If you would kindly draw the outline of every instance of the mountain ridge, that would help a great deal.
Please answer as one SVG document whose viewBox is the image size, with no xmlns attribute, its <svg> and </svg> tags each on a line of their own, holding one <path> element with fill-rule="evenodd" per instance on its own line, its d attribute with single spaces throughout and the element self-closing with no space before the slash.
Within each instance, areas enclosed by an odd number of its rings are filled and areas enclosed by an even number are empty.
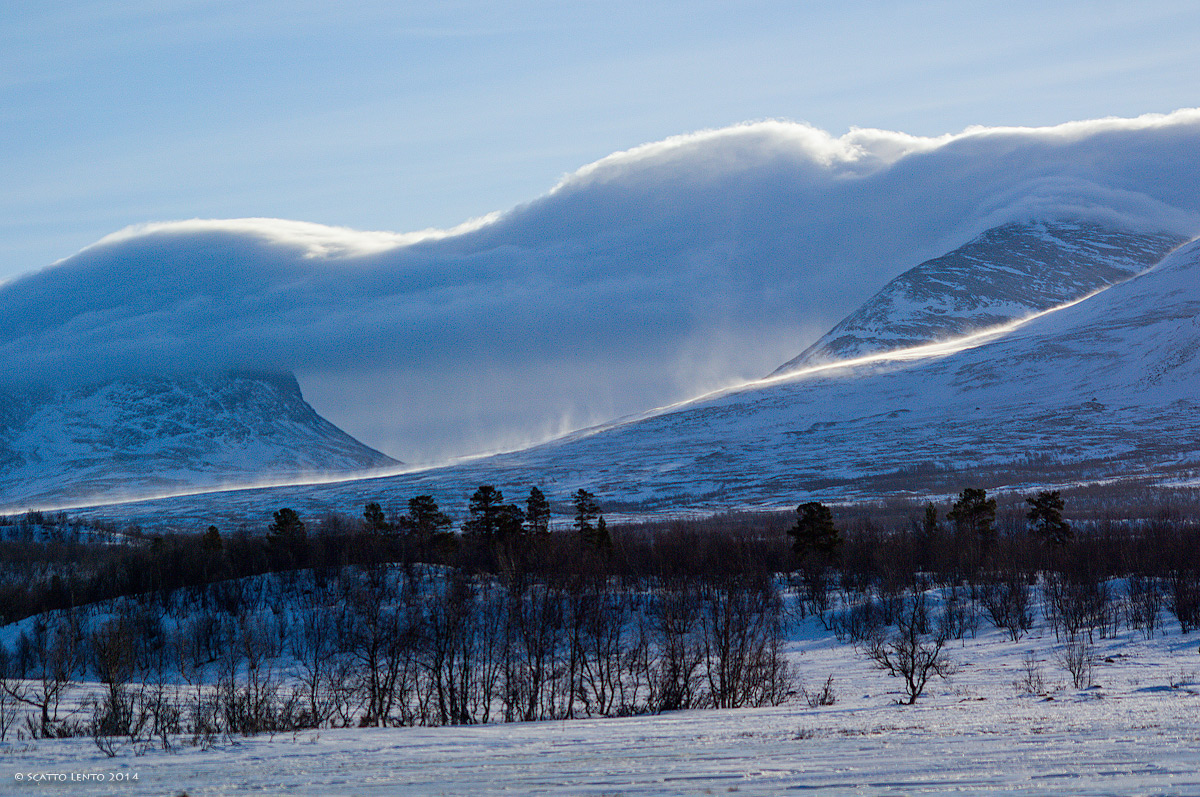
<svg viewBox="0 0 1200 797">
<path fill-rule="evenodd" d="M 426 463 L 503 447 L 511 440 L 544 438 L 544 431 L 637 412 L 687 398 L 707 387 L 753 378 L 778 368 L 909 267 L 954 248 L 982 230 L 1004 222 L 1056 214 L 1192 233 L 1200 228 L 1200 110 L 1160 116 L 1086 121 L 1050 128 L 992 128 L 933 138 L 862 128 L 837 136 L 805 124 L 771 121 L 685 135 L 613 155 L 568 175 L 549 193 L 457 230 L 418 234 L 367 232 L 273 219 L 189 220 L 153 223 L 115 233 L 63 260 L 0 285 L 1 384 L 226 367 L 296 372 L 313 406 L 367 443 Z"/>
<path fill-rule="evenodd" d="M 924 262 L 898 276 L 801 353 L 772 372 L 772 377 L 802 368 L 967 335 L 1072 301 L 1147 269 L 1188 238 L 1173 233 L 1134 231 L 1087 221 L 1045 220 L 1023 223 L 1009 223 L 988 230 L 957 249 Z"/>
<path fill-rule="evenodd" d="M 57 388 L 6 389 L 0 404 L 9 409 L 0 419 L 0 462 L 6 477 L 0 488 L 0 504 L 79 501 L 218 487 L 231 483 L 275 481 L 336 473 L 363 472 L 398 466 L 399 462 L 362 444 L 319 415 L 304 399 L 295 376 L 282 372 L 233 372 L 144 376 Z"/>
<path fill-rule="evenodd" d="M 1152 483 L 1200 480 L 1200 241 L 1191 241 L 1143 273 L 1080 301 L 1017 324 L 995 337 L 969 340 L 960 350 L 912 359 L 882 355 L 871 361 L 756 382 L 622 424 L 613 424 L 523 451 L 445 468 L 338 484 L 275 488 L 123 505 L 115 516 L 185 528 L 210 515 L 244 523 L 268 506 L 285 505 L 306 513 L 337 511 L 357 514 L 367 500 L 398 507 L 415 494 L 432 494 L 442 502 L 463 501 L 478 484 L 492 484 L 507 491 L 537 485 L 551 498 L 564 501 L 581 486 L 595 493 L 608 511 L 636 514 L 792 506 L 803 500 L 857 500 L 956 492 L 964 486 L 1031 487 L 1097 481 Z"/>
</svg>

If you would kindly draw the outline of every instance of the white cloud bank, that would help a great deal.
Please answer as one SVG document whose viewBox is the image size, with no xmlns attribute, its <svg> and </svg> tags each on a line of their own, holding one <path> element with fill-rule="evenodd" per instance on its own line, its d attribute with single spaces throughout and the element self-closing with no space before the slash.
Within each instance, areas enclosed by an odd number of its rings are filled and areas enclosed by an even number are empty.
<svg viewBox="0 0 1200 797">
<path fill-rule="evenodd" d="M 804 124 L 770 121 L 684 135 L 612 155 L 567 176 L 546 195 L 517 208 L 448 230 L 413 233 L 365 232 L 275 219 L 203 220 L 147 224 L 121 231 L 52 266 L 0 286 L 0 352 L 7 382 L 88 379 L 146 369 L 253 368 L 294 370 L 316 408 L 363 440 L 409 462 L 524 444 L 580 425 L 636 411 L 770 372 L 902 271 L 1006 220 L 1066 215 L 1195 234 L 1200 224 L 1200 108 L 1163 115 L 1076 122 L 1048 128 L 976 128 L 934 139 L 860 128 L 838 137 Z"/>
</svg>

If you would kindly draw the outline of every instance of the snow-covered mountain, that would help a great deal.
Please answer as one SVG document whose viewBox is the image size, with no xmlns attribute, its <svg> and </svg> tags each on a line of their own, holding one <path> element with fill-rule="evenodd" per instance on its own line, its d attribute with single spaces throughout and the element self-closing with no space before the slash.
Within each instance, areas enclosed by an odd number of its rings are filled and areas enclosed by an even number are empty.
<svg viewBox="0 0 1200 797">
<path fill-rule="evenodd" d="M 387 482 L 392 485 L 497 479 L 519 467 L 523 483 L 553 478 L 579 486 L 611 481 L 610 495 L 634 505 L 779 501 L 791 490 L 894 464 L 887 458 L 910 447 L 908 468 L 933 468 L 971 448 L 919 447 L 947 410 L 975 388 L 968 384 L 939 385 L 932 365 L 885 366 L 917 369 L 911 392 L 889 399 L 891 380 L 878 365 L 804 376 L 813 363 L 945 338 L 1053 306 L 1139 272 L 1183 236 L 1200 232 L 1200 108 L 1163 116 L 1099 120 L 1045 128 L 977 128 L 936 139 L 858 128 L 839 138 L 801 123 L 765 122 L 682 136 L 617 153 L 580 169 L 531 202 L 450 230 L 415 233 L 364 232 L 275 219 L 194 220 L 145 225 L 120 231 L 68 258 L 0 285 L 0 505 L 75 503 L 114 491 L 179 490 L 354 470 L 388 461 L 287 412 L 251 406 L 208 425 L 201 411 L 175 422 L 174 390 L 202 400 L 208 388 L 163 378 L 166 373 L 294 372 L 314 408 L 365 443 L 426 463 L 528 445 L 580 427 L 666 405 L 682 409 L 648 425 L 611 425 L 530 451 Z M 1063 368 L 1006 384 L 964 412 L 989 417 L 962 432 L 999 424 L 998 437 L 1025 448 L 1004 416 L 1008 392 L 1056 395 L 1077 364 L 1068 357 Z M 775 369 L 849 313 L 854 314 L 788 368 L 797 386 L 761 385 L 734 411 L 678 403 Z M 1119 350 L 1085 355 L 1125 362 L 1142 343 L 1130 340 Z M 693 456 L 690 418 L 698 417 L 705 451 Z M 821 478 L 794 478 L 810 462 L 827 462 Z M 741 426 L 724 432 L 715 420 L 733 414 Z M 788 408 L 779 418 L 762 414 L 777 400 Z M 908 417 L 928 424 L 899 435 Z M 1145 418 L 1131 439 L 1157 430 Z M 870 452 L 877 465 L 845 465 Z M 883 411 L 887 429 L 865 422 Z M 1112 401 L 1140 407 L 1138 394 Z M 1089 374 L 1073 389 L 1091 391 Z"/>
<path fill-rule="evenodd" d="M 355 440 L 318 415 L 303 399 L 294 377 L 244 373 L 238 375 L 127 377 L 80 388 L 29 388 L 0 395 L 0 506 L 74 504 L 240 485 L 345 475 L 399 464 Z M 896 278 L 802 355 L 776 371 L 776 375 L 794 374 L 816 365 L 915 346 L 994 327 L 1079 298 L 1146 269 L 1184 239 L 1170 232 L 1139 232 L 1094 222 L 1060 220 L 1006 224 L 989 230 L 949 254 L 927 261 Z M 611 492 L 632 505 L 658 507 L 704 495 L 704 502 L 767 503 L 785 497 L 758 478 L 773 449 L 783 453 L 795 449 L 800 429 L 780 427 L 779 419 L 746 420 L 722 442 L 710 442 L 698 460 L 686 448 L 690 434 L 663 430 L 682 422 L 689 431 L 699 418 L 724 417 L 724 412 L 695 409 L 663 415 L 663 420 L 625 426 L 480 464 L 482 469 L 529 461 L 523 481 L 538 481 L 581 459 L 597 461 L 579 469 L 578 482 L 593 482 L 587 472 L 608 473 L 614 486 L 625 482 L 622 470 L 637 471 L 648 461 L 668 457 L 651 481 L 672 485 L 668 492 L 635 498 L 625 486 Z M 821 459 L 844 447 L 847 456 L 872 443 L 855 439 L 859 433 L 896 446 L 896 434 L 878 429 L 877 386 L 856 370 L 838 370 L 818 378 L 819 391 L 802 379 L 793 409 L 797 412 L 814 392 L 836 393 L 824 415 L 812 414 L 802 438 L 823 439 Z M 880 417 L 901 428 L 910 421 L 946 425 L 912 409 L 924 403 L 953 401 L 962 390 L 941 387 L 930 400 L 910 394 Z M 736 415 L 748 419 L 791 389 L 781 384 L 750 391 Z M 942 457 L 931 443 L 908 468 L 936 472 Z M 835 483 L 834 467 L 819 475 L 811 474 L 805 484 Z M 916 456 L 912 442 L 928 436 L 925 428 L 912 428 L 904 445 Z M 642 434 L 653 449 L 629 462 L 620 452 L 643 449 Z M 701 422 L 701 433 L 720 436 L 719 426 Z M 838 411 L 861 407 L 854 419 L 836 418 Z M 1127 344 L 1119 356 L 1128 357 L 1137 344 Z M 755 457 L 747 454 L 753 440 L 759 441 Z M 475 472 L 461 467 L 447 474 Z"/>
<path fill-rule="evenodd" d="M 304 400 L 296 380 L 289 374 L 227 373 L 219 374 L 128 378 L 84 386 L 7 390 L 0 397 L 0 505 L 13 507 L 73 503 L 242 484 L 317 478 L 394 466 L 399 463 L 355 440 L 316 413 Z"/>
<path fill-rule="evenodd" d="M 924 262 L 900 275 L 795 358 L 773 372 L 781 374 L 807 367 L 961 336 L 992 327 L 1074 300 L 1146 269 L 1187 238 L 1173 233 L 1132 231 L 1092 222 L 1066 221 L 1009 223 L 989 230 L 950 253 Z"/>
<path fill-rule="evenodd" d="M 580 486 L 594 491 L 608 510 L 640 513 L 794 505 L 809 498 L 833 499 L 955 492 L 968 485 L 1024 487 L 1105 479 L 1136 482 L 1191 481 L 1200 476 L 1200 240 L 1184 245 L 1148 271 L 1081 301 L 1004 328 L 958 341 L 885 354 L 848 364 L 809 368 L 577 434 L 546 445 L 447 468 L 347 483 L 275 488 L 155 501 L 99 511 L 139 522 L 191 527 L 210 517 L 242 520 L 264 516 L 264 507 L 291 506 L 305 514 L 334 510 L 358 513 L 367 500 L 400 506 L 412 495 L 432 493 L 449 508 L 460 507 L 477 484 L 493 484 L 514 495 L 534 484 L 561 502 Z"/>
<path fill-rule="evenodd" d="M 312 406 L 362 441 L 412 461 L 430 462 L 546 440 L 553 434 L 693 397 L 698 393 L 760 376 L 789 360 L 905 270 L 960 246 L 985 229 L 1033 218 L 1069 218 L 1191 235 L 1200 230 L 1200 108 L 1164 115 L 1076 122 L 1049 128 L 974 128 L 938 138 L 858 128 L 839 136 L 799 123 L 768 121 L 678 136 L 615 153 L 574 171 L 542 196 L 451 230 L 400 233 L 359 231 L 277 219 L 184 220 L 142 225 L 116 232 L 68 258 L 0 285 L 0 384 L 184 371 L 244 369 L 295 372 Z"/>
</svg>

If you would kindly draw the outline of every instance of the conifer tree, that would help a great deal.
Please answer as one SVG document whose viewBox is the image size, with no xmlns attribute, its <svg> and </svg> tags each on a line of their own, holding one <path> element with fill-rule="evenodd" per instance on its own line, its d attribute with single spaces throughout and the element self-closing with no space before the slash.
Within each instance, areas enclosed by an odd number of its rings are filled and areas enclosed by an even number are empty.
<svg viewBox="0 0 1200 797">
<path fill-rule="evenodd" d="M 1049 545 L 1056 548 L 1065 547 L 1073 538 L 1073 531 L 1068 523 L 1063 519 L 1064 502 L 1059 491 L 1042 491 L 1025 501 L 1032 507 L 1027 514 L 1033 532 L 1042 538 Z"/>
<path fill-rule="evenodd" d="M 363 516 L 365 525 L 368 531 L 375 533 L 382 533 L 390 529 L 390 525 L 386 520 L 383 511 L 379 503 L 372 502 L 365 505 Z"/>
<path fill-rule="evenodd" d="M 268 539 L 275 542 L 294 544 L 303 543 L 306 539 L 305 525 L 296 512 L 289 508 L 282 508 L 273 514 L 273 522 L 268 526 L 269 535 Z"/>
<path fill-rule="evenodd" d="M 596 547 L 604 549 L 610 548 L 612 544 L 605 519 L 602 514 L 597 521 L 595 536 L 595 543 Z"/>
<path fill-rule="evenodd" d="M 996 499 L 986 497 L 986 490 L 977 488 L 965 488 L 947 516 L 960 532 L 974 535 L 987 544 L 994 535 L 994 524 L 996 512 Z"/>
<path fill-rule="evenodd" d="M 787 532 L 793 539 L 793 552 L 802 563 L 811 557 L 829 559 L 836 553 L 841 544 L 841 537 L 833 521 L 831 510 L 820 502 L 808 502 L 797 506 L 798 518 L 794 526 Z"/>
<path fill-rule="evenodd" d="M 219 530 L 215 525 L 209 525 L 206 531 L 202 538 L 202 549 L 209 551 L 221 551 L 224 546 Z"/>
<path fill-rule="evenodd" d="M 937 509 L 933 503 L 930 502 L 925 505 L 922 527 L 922 532 L 927 536 L 932 536 L 937 530 L 938 522 L 937 513 Z"/>
<path fill-rule="evenodd" d="M 602 520 L 600 508 L 593 494 L 581 488 L 574 495 L 572 499 L 576 510 L 574 525 L 582 542 L 587 545 L 598 546 L 600 542 L 598 532 L 598 528 L 595 522 L 598 518 Z M 607 537 L 607 528 L 605 524 L 605 534 Z"/>
<path fill-rule="evenodd" d="M 282 508 L 273 514 L 273 522 L 269 525 L 267 541 L 276 566 L 285 567 L 292 567 L 303 563 L 307 541 L 305 525 L 296 512 L 289 508 Z"/>
<path fill-rule="evenodd" d="M 470 517 L 464 525 L 463 529 L 466 533 L 498 540 L 520 535 L 525 513 L 515 504 L 503 504 L 503 492 L 490 485 L 484 485 L 479 487 L 470 499 L 469 508 Z"/>
<path fill-rule="evenodd" d="M 527 529 L 530 534 L 535 536 L 549 533 L 549 520 L 551 512 L 549 503 L 540 489 L 534 485 L 530 491 L 526 504 L 526 513 Z"/>
<path fill-rule="evenodd" d="M 410 499 L 408 503 L 408 513 L 399 520 L 400 528 L 404 533 L 421 537 L 431 537 L 446 531 L 452 523 L 451 518 L 440 510 L 434 498 L 430 495 L 421 495 Z"/>
<path fill-rule="evenodd" d="M 524 532 L 525 513 L 518 505 L 511 503 L 501 505 L 497 508 L 496 519 L 496 537 L 501 540 L 511 540 L 522 536 Z"/>
</svg>

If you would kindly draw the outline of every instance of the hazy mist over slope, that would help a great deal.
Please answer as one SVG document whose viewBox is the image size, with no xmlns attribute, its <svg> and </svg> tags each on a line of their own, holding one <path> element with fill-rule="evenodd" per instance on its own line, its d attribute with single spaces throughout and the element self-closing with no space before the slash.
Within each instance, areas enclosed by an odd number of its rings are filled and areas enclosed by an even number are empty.
<svg viewBox="0 0 1200 797">
<path fill-rule="evenodd" d="M 934 138 L 858 129 L 839 138 L 800 123 L 767 122 L 682 136 L 613 155 L 570 175 L 543 198 L 453 231 L 406 234 L 361 232 L 279 220 L 195 221 L 148 225 L 118 233 L 59 263 L 0 286 L 0 351 L 7 381 L 87 381 L 110 375 L 237 368 L 295 372 L 315 409 L 359 439 L 409 463 L 526 444 L 573 428 L 667 403 L 768 372 L 792 357 L 896 275 L 1004 221 L 1063 216 L 1187 234 L 1200 230 L 1200 110 L 1160 116 L 1080 122 L 1044 129 L 993 128 Z"/>
</svg>

